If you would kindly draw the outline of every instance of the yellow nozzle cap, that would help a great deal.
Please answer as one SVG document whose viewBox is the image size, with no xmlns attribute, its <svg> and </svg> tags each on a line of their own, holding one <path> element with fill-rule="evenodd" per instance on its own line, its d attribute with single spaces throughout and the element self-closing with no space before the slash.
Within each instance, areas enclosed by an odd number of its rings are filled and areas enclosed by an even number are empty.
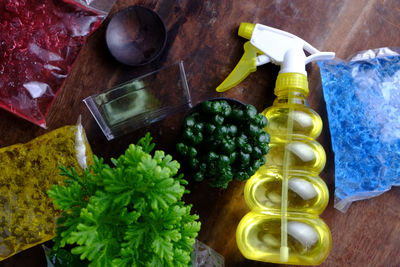
<svg viewBox="0 0 400 267">
<path fill-rule="evenodd" d="M 282 92 L 288 89 L 294 89 L 300 92 L 305 96 L 309 95 L 309 90 L 308 85 L 307 76 L 301 73 L 280 73 L 277 78 L 275 88 L 275 94 L 278 95 Z"/>
<path fill-rule="evenodd" d="M 239 27 L 238 34 L 240 36 L 249 40 L 250 40 L 255 26 L 255 24 L 244 22 L 242 22 Z"/>
</svg>

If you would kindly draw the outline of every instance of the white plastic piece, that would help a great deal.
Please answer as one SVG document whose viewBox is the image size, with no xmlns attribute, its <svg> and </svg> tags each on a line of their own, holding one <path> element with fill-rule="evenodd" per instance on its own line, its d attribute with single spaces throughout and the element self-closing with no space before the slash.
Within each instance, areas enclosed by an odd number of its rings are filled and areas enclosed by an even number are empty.
<svg viewBox="0 0 400 267">
<path fill-rule="evenodd" d="M 305 68 L 305 65 L 313 61 L 334 59 L 335 53 L 331 52 L 321 52 L 311 45 L 300 38 L 290 33 L 270 27 L 260 24 L 256 24 L 253 31 L 250 43 L 266 55 L 272 63 L 282 66 L 280 73 L 301 73 L 307 75 Z M 257 60 L 257 66 L 270 62 L 263 57 Z M 304 50 L 312 54 L 308 57 L 305 56 Z"/>
<path fill-rule="evenodd" d="M 76 156 L 79 164 L 82 169 L 86 169 L 88 167 L 87 164 L 86 150 L 85 139 L 84 131 L 83 127 L 81 123 L 81 116 L 79 116 L 77 125 L 77 129 L 75 139 L 75 144 Z"/>
<path fill-rule="evenodd" d="M 288 185 L 290 189 L 296 193 L 304 200 L 308 200 L 314 198 L 317 194 L 317 192 L 314 187 L 311 183 L 303 179 L 297 178 L 293 178 L 289 180 Z"/>
<path fill-rule="evenodd" d="M 313 121 L 311 116 L 308 114 L 302 111 L 295 111 L 289 114 L 292 116 L 293 121 L 297 123 L 303 128 L 307 128 L 312 126 L 313 125 Z"/>
<path fill-rule="evenodd" d="M 288 222 L 288 234 L 302 244 L 305 248 L 309 248 L 313 246 L 318 240 L 318 235 L 315 229 L 309 225 L 305 223 L 294 221 L 290 221 L 292 222 Z"/>
<path fill-rule="evenodd" d="M 280 261 L 283 263 L 287 262 L 289 257 L 289 247 L 285 246 L 281 246 L 283 247 L 280 247 Z"/>
<path fill-rule="evenodd" d="M 271 60 L 271 59 L 265 55 L 259 55 L 261 56 L 257 56 L 256 59 L 256 66 L 258 66 L 266 64 L 272 61 Z"/>
<path fill-rule="evenodd" d="M 294 154 L 298 157 L 304 162 L 309 162 L 315 159 L 315 155 L 314 152 L 310 146 L 304 143 L 298 142 L 293 142 L 288 145 L 288 149 Z"/>
<path fill-rule="evenodd" d="M 307 73 L 305 69 L 305 65 L 306 57 L 303 51 L 303 49 L 300 43 L 296 42 L 295 42 L 291 48 L 287 50 L 285 54 L 284 55 L 284 60 L 281 65 L 281 68 L 280 73 L 301 73 L 305 75 L 307 75 Z"/>
</svg>

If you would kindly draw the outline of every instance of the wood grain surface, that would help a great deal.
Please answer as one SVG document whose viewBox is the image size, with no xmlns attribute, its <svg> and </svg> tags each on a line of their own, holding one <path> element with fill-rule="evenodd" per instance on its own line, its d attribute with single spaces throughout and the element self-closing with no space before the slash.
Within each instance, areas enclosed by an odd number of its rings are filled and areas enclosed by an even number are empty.
<svg viewBox="0 0 400 267">
<path fill-rule="evenodd" d="M 182 0 L 178 1 L 164 0 L 133 1 L 121 0 L 114 5 L 110 15 L 127 6 L 137 4 L 153 9 L 162 17 L 169 32 L 165 51 L 158 60 L 146 66 L 138 68 L 124 66 L 116 62 L 108 52 L 105 42 L 105 30 L 109 19 L 88 39 L 48 116 L 48 129 L 43 129 L 0 109 L 0 147 L 28 141 L 35 137 L 67 124 L 74 124 L 80 114 L 94 153 L 105 158 L 116 157 L 126 150 L 128 145 L 137 141 L 145 132 L 150 131 L 159 149 L 165 150 L 173 156 L 177 154 L 174 148 L 178 136 L 183 114 L 172 115 L 163 120 L 112 141 L 107 141 L 82 101 L 86 97 L 155 69 L 183 60 L 185 67 L 193 105 L 208 98 L 223 96 L 235 98 L 254 105 L 261 111 L 272 104 L 274 83 L 280 68 L 271 64 L 260 67 L 238 86 L 223 94 L 216 93 L 215 89 L 232 70 L 241 57 L 245 40 L 237 36 L 238 25 L 242 22 L 260 23 L 287 31 L 299 36 L 322 51 L 334 51 L 339 58 L 345 59 L 357 51 L 388 46 L 400 46 L 400 2 L 396 0 L 317 0 L 288 1 L 250 0 L 243 1 L 225 0 Z M 334 156 L 331 149 L 330 137 L 318 66 L 314 63 L 308 66 L 310 87 L 309 105 L 320 114 L 324 123 L 324 129 L 318 141 L 324 146 L 328 158 L 326 166 L 321 175 L 328 185 L 331 197 L 328 207 L 321 216 L 330 227 L 333 239 L 332 252 L 321 266 L 400 266 L 400 188 L 395 188 L 376 198 L 352 204 L 348 212 L 344 214 L 333 208 L 334 177 Z M 191 194 L 184 199 L 193 205 L 193 210 L 200 215 L 202 226 L 198 239 L 210 246 L 225 257 L 226 266 L 273 266 L 273 264 L 251 261 L 244 258 L 236 247 L 235 233 L 238 222 L 249 211 L 244 201 L 243 191 L 245 182 L 234 182 L 224 191 L 213 189 L 204 183 L 190 183 Z M 44 257 L 40 247 L 34 247 L 0 263 L 0 266 L 45 266 Z"/>
</svg>

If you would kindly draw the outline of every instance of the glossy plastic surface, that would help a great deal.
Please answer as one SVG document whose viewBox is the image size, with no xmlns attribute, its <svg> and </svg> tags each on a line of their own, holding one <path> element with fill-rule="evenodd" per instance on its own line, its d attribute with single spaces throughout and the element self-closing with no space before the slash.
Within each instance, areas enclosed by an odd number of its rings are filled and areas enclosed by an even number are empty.
<svg viewBox="0 0 400 267">
<path fill-rule="evenodd" d="M 191 100 L 185 72 L 183 62 L 179 62 L 144 75 L 100 93 L 87 97 L 84 101 L 100 127 L 107 139 L 111 140 L 122 135 L 160 120 L 171 114 L 178 112 L 185 111 L 191 107 Z"/>
<path fill-rule="evenodd" d="M 257 61 L 256 62 L 257 49 L 248 42 L 244 43 L 244 53 L 242 57 L 237 65 L 234 69 L 229 75 L 216 89 L 217 92 L 224 92 L 237 85 L 242 81 L 252 72 L 256 71 Z"/>
<path fill-rule="evenodd" d="M 237 229 L 237 240 L 238 248 L 247 259 L 276 263 L 282 263 L 280 257 L 281 233 L 281 214 L 277 212 L 268 212 L 264 210 L 253 210 L 243 217 Z M 307 265 L 319 265 L 328 255 L 332 245 L 331 235 L 328 226 L 317 216 L 311 214 L 290 212 L 287 217 L 289 228 L 288 240 L 289 254 L 288 261 L 284 264 Z M 305 239 L 300 235 L 290 234 L 290 226 L 303 226 L 304 232 L 308 232 L 307 234 L 312 236 L 312 238 Z"/>
<path fill-rule="evenodd" d="M 288 212 L 301 212 L 318 215 L 323 212 L 327 205 L 329 200 L 329 192 L 327 187 L 320 177 L 311 175 L 307 172 L 295 171 L 291 171 L 288 177 L 289 181 L 288 204 Z M 282 186 L 282 172 L 278 169 L 273 169 L 262 166 L 252 177 L 246 184 L 244 194 L 247 205 L 252 209 L 262 209 L 279 212 L 281 208 Z"/>
<path fill-rule="evenodd" d="M 283 167 L 283 160 L 285 151 L 285 147 L 287 147 L 289 152 L 289 168 L 296 170 L 304 170 L 312 172 L 317 174 L 321 172 L 325 165 L 326 161 L 326 156 L 325 152 L 323 148 L 319 143 L 314 140 L 300 136 L 293 136 L 293 140 L 291 142 L 287 142 L 284 138 L 284 136 L 274 136 L 276 137 L 271 137 L 270 150 L 268 154 L 266 155 L 267 159 L 267 165 L 272 166 Z"/>
<path fill-rule="evenodd" d="M 266 157 L 266 162 L 252 177 L 246 184 L 245 191 L 245 201 L 252 210 L 242 219 L 237 229 L 237 243 L 240 250 L 245 257 L 249 259 L 284 264 L 309 265 L 318 265 L 328 256 L 331 246 L 331 234 L 329 228 L 318 216 L 326 208 L 329 198 L 329 192 L 324 182 L 318 175 L 324 167 L 326 162 L 326 157 L 324 149 L 315 139 L 320 133 L 322 129 L 322 123 L 318 114 L 309 107 L 303 94 L 308 91 L 306 80 L 296 73 L 292 75 L 287 73 L 278 75 L 278 80 L 282 80 L 283 75 L 284 82 L 276 82 L 279 86 L 275 91 L 277 97 L 272 106 L 263 112 L 269 122 L 265 130 L 271 135 L 270 150 Z"/>
<path fill-rule="evenodd" d="M 310 109 L 303 106 L 300 106 L 290 114 L 293 120 L 293 134 L 298 134 L 310 137 L 311 138 L 316 138 L 320 135 L 322 128 L 322 121 L 319 115 L 314 111 Z M 287 124 L 289 113 L 289 109 L 286 107 L 274 107 L 264 112 L 263 115 L 270 119 L 266 130 L 272 135 L 277 135 L 282 134 L 282 131 L 285 131 Z"/>
</svg>

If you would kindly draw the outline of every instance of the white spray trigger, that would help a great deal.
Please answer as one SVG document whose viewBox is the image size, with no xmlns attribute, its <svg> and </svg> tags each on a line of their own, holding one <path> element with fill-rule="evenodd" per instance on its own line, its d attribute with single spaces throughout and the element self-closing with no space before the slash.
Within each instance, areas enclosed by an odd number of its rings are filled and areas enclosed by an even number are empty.
<svg viewBox="0 0 400 267">
<path fill-rule="evenodd" d="M 305 69 L 305 65 L 316 60 L 326 60 L 334 58 L 335 53 L 331 52 L 321 52 L 307 42 L 296 36 L 290 33 L 270 27 L 260 24 L 255 24 L 255 26 L 251 36 L 250 43 L 268 57 L 269 57 L 271 62 L 281 66 L 281 70 L 280 73 L 287 73 L 291 72 L 300 73 L 307 75 Z M 263 61 L 267 63 L 267 60 L 261 60 L 256 64 L 260 66 Z M 304 50 L 311 54 L 309 57 L 306 57 Z"/>
</svg>

